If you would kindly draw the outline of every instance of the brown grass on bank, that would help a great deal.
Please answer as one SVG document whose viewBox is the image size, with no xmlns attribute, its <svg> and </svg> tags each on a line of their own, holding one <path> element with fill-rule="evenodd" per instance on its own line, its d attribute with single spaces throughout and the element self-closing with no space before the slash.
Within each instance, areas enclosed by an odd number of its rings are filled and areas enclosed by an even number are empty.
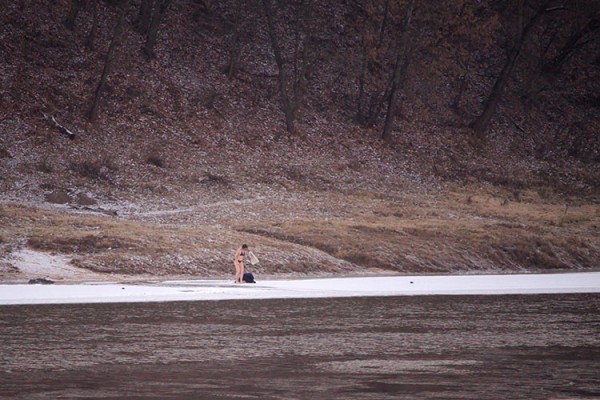
<svg viewBox="0 0 600 400">
<path fill-rule="evenodd" d="M 568 207 L 566 214 L 564 204 L 553 204 L 537 201 L 531 193 L 521 197 L 519 201 L 507 200 L 506 193 L 496 194 L 478 192 L 473 194 L 448 193 L 446 197 L 426 198 L 410 198 L 400 201 L 381 201 L 380 196 L 370 197 L 364 193 L 352 201 L 373 205 L 369 213 L 361 211 L 349 217 L 328 220 L 308 219 L 279 223 L 268 222 L 254 226 L 243 226 L 239 228 L 246 232 L 318 248 L 338 258 L 367 267 L 376 267 L 396 272 L 520 271 L 599 268 L 600 240 L 598 233 L 600 222 L 599 206 L 591 204 Z"/>
<path fill-rule="evenodd" d="M 24 245 L 35 250 L 51 253 L 59 253 L 72 257 L 71 264 L 97 272 L 128 274 L 175 275 L 190 275 L 204 278 L 229 277 L 233 270 L 232 257 L 237 246 L 246 241 L 257 244 L 256 251 L 265 262 L 253 267 L 253 271 L 264 275 L 297 273 L 306 274 L 319 274 L 321 269 L 330 273 L 352 271 L 352 265 L 334 259 L 313 249 L 307 249 L 273 240 L 252 239 L 246 234 L 221 227 L 176 225 L 125 220 L 113 217 L 51 210 L 13 205 L 0 206 L 0 237 L 10 237 L 15 249 Z"/>
<path fill-rule="evenodd" d="M 298 274 L 305 275 L 382 273 L 440 273 L 597 269 L 600 256 L 600 207 L 595 203 L 567 205 L 563 202 L 543 200 L 533 192 L 522 192 L 518 197 L 508 191 L 462 189 L 434 195 L 407 194 L 403 196 L 375 193 L 308 192 L 295 196 L 296 205 L 272 203 L 262 207 L 244 204 L 244 219 L 226 211 L 218 225 L 195 224 L 193 218 L 182 220 L 175 214 L 150 221 L 138 221 L 97 214 L 86 214 L 13 205 L 0 205 L 0 246 L 7 249 L 25 246 L 41 251 L 65 254 L 71 257 L 74 265 L 94 271 L 129 274 L 178 275 L 184 274 L 205 277 L 230 276 L 232 251 L 242 243 L 249 242 L 260 256 L 262 263 L 254 268 L 254 272 L 267 275 Z M 303 204 L 306 208 L 291 216 L 288 210 Z M 288 219 L 271 216 L 286 214 Z M 211 212 L 220 213 L 214 207 Z"/>
<path fill-rule="evenodd" d="M 3 223 L 2 231 L 8 236 L 19 239 L 29 247 L 38 250 L 66 254 L 74 257 L 74 265 L 102 272 L 137 273 L 148 273 L 165 274 L 187 256 L 190 265 L 196 265 L 196 271 L 210 268 L 212 263 L 217 260 L 200 254 L 199 247 L 215 233 L 203 228 L 180 228 L 156 225 L 101 216 L 74 214 L 16 206 L 4 206 L 0 211 L 0 219 Z"/>
</svg>

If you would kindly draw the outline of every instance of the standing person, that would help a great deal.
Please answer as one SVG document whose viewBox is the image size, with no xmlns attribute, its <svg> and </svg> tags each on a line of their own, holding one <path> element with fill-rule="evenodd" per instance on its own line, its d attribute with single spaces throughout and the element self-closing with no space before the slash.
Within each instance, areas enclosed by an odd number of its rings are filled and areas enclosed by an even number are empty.
<svg viewBox="0 0 600 400">
<path fill-rule="evenodd" d="M 238 248 L 235 254 L 234 259 L 234 264 L 236 272 L 235 277 L 235 283 L 243 283 L 244 267 L 244 260 L 247 255 L 249 251 L 247 244 L 243 244 L 240 248 Z"/>
</svg>

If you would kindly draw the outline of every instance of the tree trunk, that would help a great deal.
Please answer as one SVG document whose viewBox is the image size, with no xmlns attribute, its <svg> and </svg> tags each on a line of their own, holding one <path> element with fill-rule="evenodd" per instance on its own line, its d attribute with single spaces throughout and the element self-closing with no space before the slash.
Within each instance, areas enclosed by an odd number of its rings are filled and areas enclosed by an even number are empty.
<svg viewBox="0 0 600 400">
<path fill-rule="evenodd" d="M 461 113 L 460 106 L 462 99 L 464 93 L 466 88 L 467 83 L 466 74 L 461 74 L 458 78 L 458 90 L 456 95 L 451 106 L 452 110 L 457 114 L 460 115 Z"/>
<path fill-rule="evenodd" d="M 88 114 L 88 118 L 90 122 L 94 122 L 96 120 L 97 116 L 99 101 L 102 95 L 108 75 L 110 72 L 114 56 L 115 50 L 119 42 L 122 35 L 126 14 L 130 0 L 126 0 L 123 4 L 120 13 L 106 57 L 101 79 L 96 89 L 92 104 Z"/>
<path fill-rule="evenodd" d="M 553 59 L 543 64 L 542 69 L 542 74 L 550 74 L 558 72 L 563 64 L 577 51 L 591 41 L 591 39 L 585 40 L 581 42 L 580 41 L 583 37 L 589 34 L 591 36 L 597 35 L 600 30 L 600 19 L 596 19 L 592 18 L 586 25 L 585 27 L 579 30 L 572 35 L 567 42 Z"/>
<path fill-rule="evenodd" d="M 357 108 L 356 121 L 361 124 L 365 124 L 366 119 L 364 115 L 363 109 L 363 105 L 365 92 L 364 87 L 367 68 L 368 58 L 368 52 L 366 47 L 364 47 L 363 60 L 361 67 L 361 71 L 359 77 L 359 91 L 357 103 Z"/>
<path fill-rule="evenodd" d="M 462 116 L 461 103 L 467 87 L 469 72 L 469 61 L 472 57 L 473 49 L 471 38 L 466 39 L 466 46 L 468 53 L 465 60 L 462 59 L 459 52 L 455 55 L 456 63 L 461 67 L 461 72 L 457 79 L 457 92 L 451 105 L 451 108 L 455 114 Z M 463 17 L 467 3 L 465 2 L 462 6 L 459 13 L 459 18 Z"/>
<path fill-rule="evenodd" d="M 152 16 L 148 30 L 147 37 L 144 48 L 144 54 L 150 59 L 155 57 L 154 52 L 154 48 L 156 41 L 158 29 L 163 18 L 170 3 L 170 0 L 156 0 L 153 9 Z"/>
<path fill-rule="evenodd" d="M 269 0 L 262 0 L 263 7 L 267 18 L 268 31 L 276 63 L 279 71 L 278 78 L 279 90 L 281 98 L 283 109 L 285 115 L 287 131 L 290 133 L 295 133 L 295 108 L 288 94 L 286 89 L 289 84 L 285 73 L 284 62 L 278 40 L 274 25 L 272 12 L 273 12 L 269 4 Z"/>
<path fill-rule="evenodd" d="M 538 9 L 534 15 L 524 27 L 521 32 L 519 37 L 511 50 L 499 75 L 485 104 L 483 112 L 470 124 L 477 136 L 482 137 L 492 118 L 501 99 L 503 91 L 508 81 L 517 58 L 526 39 L 531 29 L 544 13 L 551 0 L 546 0 Z"/>
<path fill-rule="evenodd" d="M 94 47 L 95 39 L 97 34 L 98 14 L 98 7 L 97 0 L 92 0 L 92 7 L 93 17 L 92 26 L 86 40 L 86 47 L 89 51 L 93 51 Z"/>
<path fill-rule="evenodd" d="M 65 22 L 66 27 L 70 30 L 74 30 L 77 16 L 81 8 L 82 4 L 82 0 L 72 0 L 71 3 L 70 9 L 66 19 Z"/>
<path fill-rule="evenodd" d="M 357 108 L 356 121 L 363 126 L 368 127 L 372 127 L 376 122 L 389 93 L 388 89 L 382 90 L 377 87 L 372 88 L 371 93 L 367 87 L 367 78 L 372 71 L 373 66 L 377 61 L 384 42 L 385 34 L 390 18 L 390 0 L 385 0 L 383 4 L 383 15 L 376 32 L 370 32 L 369 27 L 364 31 L 362 60 L 359 78 L 359 91 L 357 103 Z M 371 34 L 379 36 L 377 40 L 372 39 L 371 44 L 369 38 Z M 375 56 L 371 55 L 374 51 Z M 375 60 L 371 60 L 372 56 Z"/>
<path fill-rule="evenodd" d="M 154 0 L 141 0 L 140 11 L 136 23 L 136 27 L 137 31 L 144 35 L 147 33 L 149 28 L 151 19 Z"/>
<path fill-rule="evenodd" d="M 381 138 L 385 141 L 391 141 L 391 134 L 395 113 L 395 108 L 400 87 L 405 75 L 410 61 L 409 42 L 409 31 L 414 9 L 415 0 L 411 0 L 408 7 L 403 24 L 402 33 L 400 40 L 400 47 L 393 75 L 391 89 L 387 99 L 387 112 Z"/>
<path fill-rule="evenodd" d="M 382 46 L 384 38 L 385 30 L 387 25 L 389 12 L 388 13 L 389 7 L 389 0 L 385 0 L 384 9 L 384 13 L 383 20 L 380 27 L 379 38 L 377 46 L 378 48 Z"/>
<path fill-rule="evenodd" d="M 309 60 L 310 48 L 312 44 L 312 40 L 310 34 L 310 30 L 305 28 L 300 28 L 302 22 L 307 23 L 311 20 L 313 7 L 313 1 L 304 1 L 298 14 L 295 29 L 296 42 L 295 47 L 293 67 L 293 97 L 294 115 L 297 116 L 298 109 L 303 99 L 306 88 L 306 74 L 310 64 Z M 299 39 L 304 35 L 304 40 Z M 302 51 L 298 51 L 301 46 Z"/>
<path fill-rule="evenodd" d="M 233 33 L 230 45 L 230 61 L 227 70 L 227 77 L 230 81 L 234 78 L 237 71 L 237 66 L 242 46 L 241 47 L 240 40 L 240 33 L 241 13 L 241 0 L 237 0 L 235 5 L 236 9 L 235 14 L 233 28 Z"/>
<path fill-rule="evenodd" d="M 451 108 L 456 115 L 462 115 L 461 104 L 463 97 L 467 87 L 469 72 L 469 67 L 468 62 L 463 62 L 458 54 L 456 57 L 457 64 L 461 67 L 461 72 L 457 79 L 457 92 L 455 96 L 451 105 Z M 471 45 L 470 42 L 468 46 L 469 54 L 469 59 L 472 53 Z"/>
</svg>

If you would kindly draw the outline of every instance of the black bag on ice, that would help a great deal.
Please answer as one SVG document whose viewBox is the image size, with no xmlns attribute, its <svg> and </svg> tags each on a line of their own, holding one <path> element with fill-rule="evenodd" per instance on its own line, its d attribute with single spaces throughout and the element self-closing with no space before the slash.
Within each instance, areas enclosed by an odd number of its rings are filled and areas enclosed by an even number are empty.
<svg viewBox="0 0 600 400">
<path fill-rule="evenodd" d="M 243 274 L 243 281 L 247 283 L 256 283 L 256 282 L 252 273 L 247 272 Z"/>
</svg>

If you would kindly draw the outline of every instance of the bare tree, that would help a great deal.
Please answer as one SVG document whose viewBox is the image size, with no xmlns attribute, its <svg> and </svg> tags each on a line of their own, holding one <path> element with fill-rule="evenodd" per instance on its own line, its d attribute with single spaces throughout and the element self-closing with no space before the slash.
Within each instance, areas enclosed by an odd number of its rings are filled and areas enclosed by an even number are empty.
<svg viewBox="0 0 600 400">
<path fill-rule="evenodd" d="M 593 10 L 586 24 L 574 30 L 566 42 L 558 51 L 554 57 L 542 64 L 542 74 L 550 74 L 558 72 L 562 65 L 572 56 L 578 51 L 593 41 L 598 39 L 600 32 L 600 15 L 598 15 L 598 10 Z"/>
<path fill-rule="evenodd" d="M 138 32 L 145 35 L 149 29 L 152 13 L 152 9 L 154 4 L 154 0 L 141 0 L 141 2 L 138 17 L 136 21 L 135 26 Z"/>
<path fill-rule="evenodd" d="M 457 61 L 457 65 L 459 65 L 461 69 L 461 73 L 457 78 L 457 89 L 458 89 L 450 107 L 454 113 L 461 115 L 461 102 L 463 98 L 467 85 L 467 77 L 469 73 L 468 64 L 462 60 L 458 57 L 456 57 Z"/>
<path fill-rule="evenodd" d="M 98 16 L 98 0 L 92 0 L 92 4 L 91 4 L 93 16 L 92 21 L 92 25 L 89 33 L 86 40 L 86 48 L 91 51 L 94 49 L 95 39 L 97 34 Z"/>
<path fill-rule="evenodd" d="M 410 50 L 409 46 L 410 32 L 410 27 L 414 10 L 415 0 L 411 0 L 407 8 L 402 27 L 401 36 L 399 40 L 399 49 L 392 80 L 391 87 L 387 100 L 387 111 L 384 126 L 382 132 L 381 138 L 386 141 L 391 140 L 391 132 L 395 114 L 395 107 L 397 102 L 397 98 L 410 61 Z"/>
<path fill-rule="evenodd" d="M 299 25 L 306 24 L 310 20 L 310 16 L 312 9 L 312 1 L 303 2 L 295 14 L 295 18 L 293 22 L 295 40 L 294 53 L 291 59 L 291 63 L 287 61 L 283 54 L 283 50 L 276 29 L 275 19 L 276 13 L 274 7 L 270 4 L 271 0 L 262 0 L 263 9 L 266 15 L 269 36 L 275 60 L 278 70 L 278 83 L 280 95 L 286 122 L 287 131 L 290 133 L 295 133 L 295 122 L 298 110 L 301 103 L 303 94 L 305 87 L 305 72 L 310 62 L 309 60 L 310 32 L 305 28 L 303 32 Z"/>
<path fill-rule="evenodd" d="M 96 121 L 99 102 L 105 87 L 107 78 L 111 70 L 116 48 L 118 45 L 122 36 L 128 7 L 130 0 L 126 0 L 122 4 L 118 19 L 105 60 L 105 62 L 101 78 L 95 92 L 93 99 L 92 104 L 88 113 L 88 119 L 92 122 Z"/>
<path fill-rule="evenodd" d="M 376 0 L 372 2 L 357 3 L 361 14 L 365 16 L 363 30 L 361 67 L 358 79 L 358 91 L 356 117 L 356 121 L 365 127 L 374 125 L 380 114 L 385 98 L 390 94 L 378 84 L 381 80 L 381 75 L 384 74 L 383 61 L 386 57 L 388 50 L 388 46 L 384 39 L 389 20 L 389 11 L 390 5 L 389 0 L 385 0 L 382 5 L 380 0 Z M 383 5 L 383 15 L 378 11 Z"/>
<path fill-rule="evenodd" d="M 233 79 L 237 71 L 237 67 L 242 46 L 240 42 L 241 37 L 240 33 L 241 29 L 240 25 L 242 20 L 241 15 L 242 0 L 236 0 L 234 5 L 235 9 L 234 19 L 232 25 L 232 32 L 231 41 L 229 46 L 230 50 L 230 59 L 229 63 L 227 67 L 227 76 L 229 80 Z"/>
<path fill-rule="evenodd" d="M 83 5 L 83 0 L 71 0 L 71 3 L 69 11 L 67 17 L 65 21 L 65 24 L 69 30 L 74 30 L 75 28 L 76 21 L 78 14 L 80 10 Z"/>
<path fill-rule="evenodd" d="M 152 6 L 150 22 L 148 26 L 146 40 L 144 48 L 144 54 L 149 58 L 154 58 L 154 47 L 156 43 L 158 29 L 163 18 L 171 1 L 172 0 L 155 0 L 153 6 Z"/>
<path fill-rule="evenodd" d="M 520 31 L 520 32 L 504 63 L 503 67 L 494 84 L 491 92 L 486 101 L 482 113 L 470 124 L 477 136 L 482 137 L 492 118 L 501 99 L 504 89 L 508 82 L 517 58 L 528 36 L 532 29 L 546 11 L 552 0 L 544 0 L 540 6 L 535 11 L 533 15 Z"/>
</svg>

